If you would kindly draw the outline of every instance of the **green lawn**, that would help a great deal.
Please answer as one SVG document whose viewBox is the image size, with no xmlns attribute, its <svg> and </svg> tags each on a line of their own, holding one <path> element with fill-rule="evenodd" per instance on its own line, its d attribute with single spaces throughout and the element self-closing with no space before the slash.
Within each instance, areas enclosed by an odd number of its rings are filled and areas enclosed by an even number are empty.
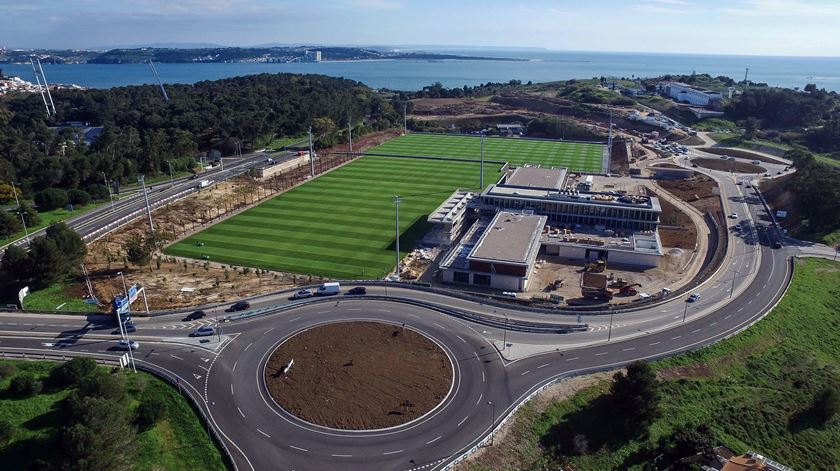
<svg viewBox="0 0 840 471">
<path fill-rule="evenodd" d="M 763 320 L 739 335 L 704 349 L 653 363 L 662 379 L 662 416 L 651 427 L 649 437 L 608 443 L 600 447 L 595 435 L 608 436 L 613 432 L 603 426 L 612 419 L 595 405 L 608 389 L 609 381 L 584 390 L 567 401 L 557 401 L 540 411 L 527 404 L 518 415 L 511 441 L 503 445 L 522 458 L 514 468 L 495 467 L 481 461 L 464 469 L 472 470 L 501 469 L 543 469 L 542 465 L 555 459 L 539 444 L 554 424 L 576 422 L 581 426 L 576 431 L 589 437 L 589 454 L 567 456 L 570 465 L 577 470 L 638 469 L 657 455 L 656 442 L 661 439 L 670 440 L 676 428 L 684 424 L 706 424 L 712 429 L 719 443 L 739 453 L 754 450 L 795 469 L 840 469 L 840 415 L 822 426 L 798 419 L 801 413 L 809 408 L 815 394 L 826 386 L 840 386 L 840 263 L 817 259 L 796 261 L 795 274 L 790 289 L 779 305 Z"/>
<path fill-rule="evenodd" d="M 307 139 L 307 136 L 303 135 L 302 136 L 288 137 L 276 137 L 264 147 L 268 149 L 273 150 L 280 150 L 284 147 L 293 144 L 299 144 L 303 145 Z"/>
<path fill-rule="evenodd" d="M 221 453 L 210 439 L 190 404 L 174 389 L 154 376 L 141 372 L 136 374 L 129 374 L 127 407 L 133 410 L 139 403 L 139 397 L 144 393 L 164 397 L 168 407 L 168 417 L 150 429 L 138 434 L 139 450 L 135 465 L 137 470 L 224 470 Z M 48 389 L 38 395 L 23 399 L 12 397 L 5 393 L 12 376 L 23 373 L 29 373 L 43 380 L 59 363 L 0 360 L 0 364 L 13 365 L 17 372 L 10 377 L 0 379 L 0 419 L 9 421 L 14 429 L 10 442 L 0 449 L 0 461 L 5 469 L 27 469 L 29 463 L 37 458 L 49 461 L 58 459 L 56 435 L 63 423 L 60 411 L 61 402 L 70 392 L 70 388 Z"/>
<path fill-rule="evenodd" d="M 59 222 L 70 218 L 75 217 L 102 205 L 106 203 L 106 200 L 101 202 L 96 202 L 82 206 L 76 206 L 72 212 L 65 209 L 59 209 L 38 213 L 42 221 L 39 225 L 27 228 L 30 234 L 48 226 L 52 222 Z M 21 238 L 25 236 L 25 232 L 22 230 L 17 233 L 7 238 L 0 238 L 0 247 Z M 109 199 L 107 203 L 111 204 Z"/>
<path fill-rule="evenodd" d="M 82 298 L 75 296 L 67 290 L 71 282 L 67 282 L 58 282 L 44 289 L 32 292 L 23 301 L 24 308 L 28 310 L 53 310 L 69 312 L 98 312 L 101 310 L 95 305 L 87 305 Z"/>
<path fill-rule="evenodd" d="M 400 208 L 401 252 L 406 253 L 412 248 L 414 241 L 428 230 L 427 216 L 457 188 L 479 188 L 479 167 L 476 163 L 366 156 L 274 198 L 167 248 L 165 253 L 199 259 L 207 256 L 213 261 L 337 278 L 379 278 L 391 271 L 395 263 L 394 248 L 394 194 L 403 196 Z M 485 164 L 485 185 L 498 179 L 499 164 Z"/>
<path fill-rule="evenodd" d="M 545 166 L 562 166 L 578 172 L 599 173 L 603 171 L 604 145 L 600 144 L 489 137 L 485 139 L 485 160 L 506 161 L 515 164 L 539 164 Z M 473 136 L 420 134 L 412 133 L 386 142 L 370 150 L 371 153 L 424 156 L 447 157 L 476 160 L 480 160 L 480 138 Z"/>
</svg>

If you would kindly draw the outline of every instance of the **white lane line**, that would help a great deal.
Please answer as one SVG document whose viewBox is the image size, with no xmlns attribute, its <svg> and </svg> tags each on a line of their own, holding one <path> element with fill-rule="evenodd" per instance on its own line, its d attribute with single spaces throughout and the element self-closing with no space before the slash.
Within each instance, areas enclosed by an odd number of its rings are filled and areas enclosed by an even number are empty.
<svg viewBox="0 0 840 471">
<path fill-rule="evenodd" d="M 300 451 L 307 452 L 310 450 L 303 448 L 292 445 L 289 445 L 289 447 Z"/>
<path fill-rule="evenodd" d="M 412 314 L 408 313 L 405 315 L 407 315 L 414 318 L 419 318 L 419 316 L 417 315 Z"/>
<path fill-rule="evenodd" d="M 762 287 L 762 289 L 766 289 L 766 285 L 767 287 L 766 282 Z"/>
<path fill-rule="evenodd" d="M 429 444 L 433 443 L 443 437 L 441 436 L 439 436 L 431 440 L 426 442 L 426 444 Z"/>
<path fill-rule="evenodd" d="M 333 454 L 330 456 L 335 457 L 341 457 L 348 458 L 353 456 L 349 454 Z"/>
<path fill-rule="evenodd" d="M 268 438 L 271 438 L 270 435 L 269 435 L 261 430 L 260 429 L 256 429 L 258 432 Z"/>
<path fill-rule="evenodd" d="M 394 450 L 396 451 L 384 452 L 383 451 L 383 455 L 389 455 L 401 453 L 405 450 Z"/>
<path fill-rule="evenodd" d="M 174 358 L 179 360 L 183 360 L 184 359 L 173 354 L 170 354 L 170 356 Z"/>
<path fill-rule="evenodd" d="M 230 386 L 231 394 L 232 395 L 234 395 L 234 387 L 232 382 Z"/>
<path fill-rule="evenodd" d="M 520 376 L 523 376 L 528 374 L 529 372 L 530 374 L 530 370 L 528 370 L 522 373 L 521 374 Z"/>
<path fill-rule="evenodd" d="M 672 340 L 676 340 L 682 337 L 681 334 L 680 336 L 672 337 Z"/>
<path fill-rule="evenodd" d="M 236 362 L 235 360 L 234 366 L 233 364 L 232 371 L 236 372 L 235 371 L 236 367 L 238 363 L 238 359 Z"/>
<path fill-rule="evenodd" d="M 237 407 L 238 412 L 239 412 L 243 419 L 245 416 L 244 414 L 239 407 Z"/>
<path fill-rule="evenodd" d="M 579 357 L 572 357 L 574 358 L 569 358 L 564 361 L 568 361 L 567 362 L 569 361 L 573 361 L 579 359 Z"/>
<path fill-rule="evenodd" d="M 389 313 L 392 311 L 385 309 L 377 309 L 378 312 L 382 312 Z"/>
<path fill-rule="evenodd" d="M 465 417 L 456 425 L 459 427 L 468 419 L 469 415 Z"/>
<path fill-rule="evenodd" d="M 251 347 L 253 343 L 249 343 L 245 348 L 244 351 L 246 351 Z"/>
<path fill-rule="evenodd" d="M 710 327 L 718 324 L 718 322 L 714 322 L 710 324 Z"/>
<path fill-rule="evenodd" d="M 630 351 L 635 350 L 635 347 L 629 347 L 631 348 L 626 348 L 621 351 Z"/>
<path fill-rule="evenodd" d="M 609 352 L 603 352 L 599 353 L 596 353 L 595 356 L 600 356 L 605 355 Z"/>
<path fill-rule="evenodd" d="M 751 304 L 753 301 L 754 300 L 750 299 L 747 304 Z"/>
<path fill-rule="evenodd" d="M 273 327 L 269 329 L 264 332 L 263 335 L 265 335 L 272 331 L 273 329 L 274 331 L 274 327 Z"/>
<path fill-rule="evenodd" d="M 679 316 L 675 316 L 674 319 L 678 319 L 682 316 L 677 315 Z"/>
<path fill-rule="evenodd" d="M 457 336 L 462 342 L 467 343 L 465 339 L 459 335 L 456 334 L 456 338 Z"/>
<path fill-rule="evenodd" d="M 432 323 L 436 326 L 442 329 L 444 329 L 446 328 L 438 323 Z"/>
<path fill-rule="evenodd" d="M 477 406 L 481 401 L 483 397 L 483 393 L 481 393 L 476 403 Z"/>
<path fill-rule="evenodd" d="M 359 308 L 351 308 L 347 309 L 347 311 L 360 311 L 363 309 Z"/>
<path fill-rule="evenodd" d="M 302 318 L 300 316 L 289 320 L 289 323 L 296 321 Z M 330 311 L 326 311 L 324 312 L 328 312 Z"/>
<path fill-rule="evenodd" d="M 702 329 L 696 329 L 690 332 L 693 334 L 698 332 Z"/>
<path fill-rule="evenodd" d="M 654 343 L 650 343 L 649 346 L 652 346 L 660 344 L 660 342 L 652 342 Z"/>
<path fill-rule="evenodd" d="M 538 365 L 537 369 L 541 369 L 541 368 L 549 366 L 549 364 L 544 364 L 539 366 Z"/>
<path fill-rule="evenodd" d="M 744 309 L 743 308 L 744 307 L 739 308 L 736 312 L 740 312 Z"/>
<path fill-rule="evenodd" d="M 479 361 L 479 355 L 478 357 L 477 352 L 474 351 L 474 355 L 477 361 L 478 359 Z"/>
<path fill-rule="evenodd" d="M 482 371 L 482 382 L 485 382 L 485 373 L 486 372 Z"/>
<path fill-rule="evenodd" d="M 725 315 L 724 319 L 729 319 L 731 316 L 731 314 L 726 316 Z"/>
<path fill-rule="evenodd" d="M 325 314 L 330 312 L 330 310 L 325 310 L 327 311 L 319 311 L 315 314 Z"/>
</svg>

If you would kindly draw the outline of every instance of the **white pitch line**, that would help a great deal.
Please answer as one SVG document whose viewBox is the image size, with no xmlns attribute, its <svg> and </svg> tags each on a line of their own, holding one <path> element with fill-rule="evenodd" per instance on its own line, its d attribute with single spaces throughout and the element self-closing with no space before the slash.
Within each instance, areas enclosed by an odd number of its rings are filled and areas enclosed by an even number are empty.
<svg viewBox="0 0 840 471">
<path fill-rule="evenodd" d="M 300 451 L 307 452 L 310 450 L 303 448 L 292 445 L 289 445 L 289 447 Z"/>
<path fill-rule="evenodd" d="M 429 444 L 433 443 L 443 437 L 441 436 L 439 436 L 431 440 L 426 442 L 426 444 Z"/>
<path fill-rule="evenodd" d="M 238 406 L 237 409 L 241 416 L 244 418 L 245 416 L 244 414 Z"/>
<path fill-rule="evenodd" d="M 465 417 L 456 425 L 459 427 L 468 419 L 469 415 Z"/>
<path fill-rule="evenodd" d="M 394 450 L 396 451 L 384 452 L 383 451 L 383 455 L 389 455 L 401 453 L 405 450 Z"/>
<path fill-rule="evenodd" d="M 538 366 L 537 369 L 539 369 L 549 366 L 549 364 L 545 364 Z"/>
<path fill-rule="evenodd" d="M 268 438 L 271 438 L 270 435 L 269 435 L 261 430 L 260 429 L 256 429 L 257 431 L 258 432 Z"/>
</svg>

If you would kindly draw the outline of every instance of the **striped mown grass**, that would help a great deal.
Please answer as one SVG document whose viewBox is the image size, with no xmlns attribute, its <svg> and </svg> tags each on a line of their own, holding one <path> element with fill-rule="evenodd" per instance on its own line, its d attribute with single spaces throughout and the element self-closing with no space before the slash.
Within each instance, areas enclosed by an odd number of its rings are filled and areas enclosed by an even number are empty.
<svg viewBox="0 0 840 471">
<path fill-rule="evenodd" d="M 402 195 L 400 209 L 401 251 L 406 254 L 429 227 L 425 217 L 457 188 L 479 188 L 479 165 L 475 163 L 366 156 L 263 203 L 173 245 L 166 250 L 167 254 L 202 259 L 207 255 L 211 261 L 297 273 L 347 279 L 360 278 L 382 278 L 395 266 L 394 243 L 394 195 Z M 499 178 L 499 164 L 485 164 L 485 183 L 493 182 Z"/>
<path fill-rule="evenodd" d="M 566 167 L 575 172 L 596 173 L 603 172 L 603 161 L 604 145 L 595 143 L 584 143 L 492 137 L 487 137 L 485 141 L 485 160 L 506 161 L 515 164 L 539 164 L 545 166 L 555 166 Z M 409 134 L 388 141 L 370 150 L 371 153 L 423 156 L 447 157 L 480 160 L 480 138 L 476 136 L 420 134 Z"/>
</svg>

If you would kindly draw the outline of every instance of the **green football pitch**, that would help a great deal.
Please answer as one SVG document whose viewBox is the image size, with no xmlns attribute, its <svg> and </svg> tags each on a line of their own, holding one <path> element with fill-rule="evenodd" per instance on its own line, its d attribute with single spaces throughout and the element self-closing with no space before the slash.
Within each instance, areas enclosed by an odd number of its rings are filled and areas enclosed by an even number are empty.
<svg viewBox="0 0 840 471">
<path fill-rule="evenodd" d="M 537 164 L 554 167 L 566 167 L 575 172 L 594 173 L 603 173 L 604 144 L 489 137 L 485 140 L 485 160 L 506 161 L 512 164 Z M 409 134 L 388 141 L 368 152 L 373 153 L 424 156 L 449 157 L 463 159 L 480 160 L 481 138 L 473 136 L 424 134 Z"/>
<path fill-rule="evenodd" d="M 394 268 L 395 212 L 393 195 L 400 195 L 401 250 L 404 255 L 429 228 L 425 217 L 458 188 L 479 188 L 479 167 L 478 163 L 366 156 L 304 184 L 179 242 L 165 250 L 169 254 L 201 259 L 208 255 L 210 261 L 337 278 L 381 278 Z M 495 182 L 499 177 L 499 164 L 485 164 L 485 183 Z"/>
</svg>

